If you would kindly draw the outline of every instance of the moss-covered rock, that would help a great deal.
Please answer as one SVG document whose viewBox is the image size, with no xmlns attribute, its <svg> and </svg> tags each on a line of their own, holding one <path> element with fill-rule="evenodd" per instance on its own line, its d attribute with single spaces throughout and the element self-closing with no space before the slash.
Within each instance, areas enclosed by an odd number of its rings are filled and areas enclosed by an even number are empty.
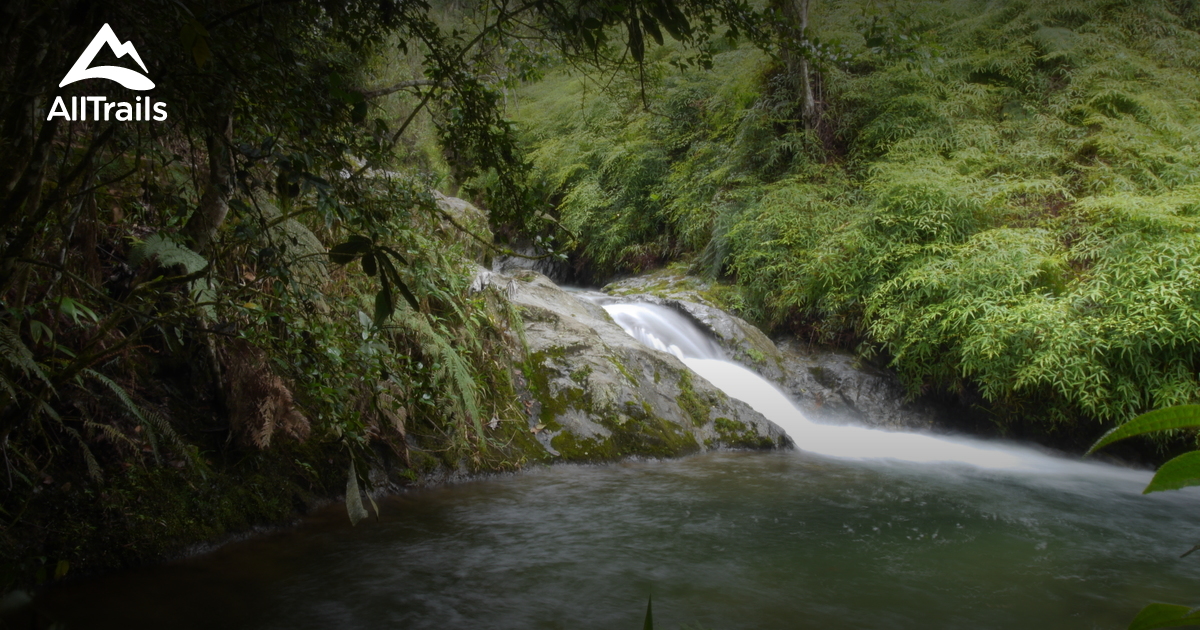
<svg viewBox="0 0 1200 630">
<path fill-rule="evenodd" d="M 714 298 L 713 285 L 691 276 L 668 274 L 661 271 L 650 274 L 626 279 L 607 285 L 602 289 L 605 293 L 631 301 L 650 303 L 672 308 L 691 319 L 700 327 L 708 330 L 729 358 L 748 367 L 762 376 L 779 384 L 785 382 L 786 372 L 783 356 L 772 341 L 757 327 L 728 312 L 721 300 Z"/>
<path fill-rule="evenodd" d="M 674 356 L 643 346 L 618 326 L 601 307 L 564 291 L 539 273 L 525 270 L 510 276 L 481 271 L 477 285 L 490 285 L 502 291 L 521 312 L 528 346 L 521 349 L 523 382 L 528 398 L 528 428 L 552 459 L 574 461 L 611 460 L 629 456 L 670 457 L 720 447 L 770 448 L 787 444 L 784 432 L 741 401 L 734 400 L 694 374 Z M 716 419 L 735 419 L 741 429 L 733 431 L 717 429 Z"/>
</svg>

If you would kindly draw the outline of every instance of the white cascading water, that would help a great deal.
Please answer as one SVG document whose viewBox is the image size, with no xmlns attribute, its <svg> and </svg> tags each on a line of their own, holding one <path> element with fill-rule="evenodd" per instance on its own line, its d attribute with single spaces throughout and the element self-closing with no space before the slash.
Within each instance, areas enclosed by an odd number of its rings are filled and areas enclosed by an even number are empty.
<svg viewBox="0 0 1200 630">
<path fill-rule="evenodd" d="M 645 345 L 673 354 L 699 375 L 732 397 L 743 401 L 785 430 L 800 450 L 838 458 L 895 460 L 919 463 L 940 463 L 963 464 L 983 469 L 1071 476 L 1101 477 L 1143 484 L 1149 479 L 1149 473 L 1105 465 L 1064 459 L 1018 445 L 967 438 L 939 436 L 921 433 L 884 431 L 859 426 L 817 424 L 806 418 L 789 397 L 769 382 L 742 366 L 727 360 L 717 344 L 686 317 L 673 309 L 652 303 L 604 304 L 605 309 L 622 328 Z"/>
</svg>

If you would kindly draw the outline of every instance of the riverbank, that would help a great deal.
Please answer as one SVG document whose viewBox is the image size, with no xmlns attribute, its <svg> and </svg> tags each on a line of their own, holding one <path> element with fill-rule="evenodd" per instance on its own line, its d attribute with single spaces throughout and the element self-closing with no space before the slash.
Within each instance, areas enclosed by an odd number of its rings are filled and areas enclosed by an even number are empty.
<svg viewBox="0 0 1200 630">
<path fill-rule="evenodd" d="M 116 627 L 370 628 L 390 624 L 413 628 L 455 627 L 526 628 L 544 625 L 584 628 L 638 627 L 652 592 L 656 627 L 767 628 L 870 626 L 883 617 L 900 630 L 974 625 L 1055 629 L 1076 622 L 1122 628 L 1147 599 L 1186 598 L 1187 585 L 1198 579 L 1196 564 L 1176 557 L 1193 542 L 1181 508 L 1195 497 L 1171 494 L 1140 496 L 1146 472 L 1132 475 L 1014 474 L 956 466 L 856 461 L 779 451 L 769 453 L 715 452 L 678 459 L 540 467 L 522 474 L 412 492 L 379 501 L 383 518 L 352 528 L 338 509 L 325 510 L 298 527 L 239 543 L 196 558 L 62 588 L 38 604 L 67 613 L 84 627 Z"/>
<path fill-rule="evenodd" d="M 408 439 L 403 456 L 382 444 L 374 450 L 379 459 L 364 475 L 375 498 L 407 489 L 471 480 L 544 462 L 600 462 L 642 457 L 674 457 L 709 449 L 777 446 L 782 438 L 761 424 L 757 412 L 728 399 L 671 357 L 648 350 L 611 322 L 599 306 L 560 290 L 538 274 L 496 275 L 483 273 L 475 289 L 501 292 L 522 315 L 524 343 L 513 355 L 519 369 L 514 375 L 524 421 L 497 426 L 507 443 L 483 464 L 449 460 L 423 449 L 416 434 Z M 12 558 L 34 558 L 40 564 L 17 569 L 38 578 L 79 577 L 156 563 L 287 524 L 316 508 L 345 498 L 344 468 L 350 463 L 340 445 L 282 441 L 256 458 L 209 462 L 211 472 L 203 477 L 173 468 L 132 469 L 113 479 L 103 491 L 73 492 L 70 480 L 52 480 L 36 495 L 35 510 L 25 514 L 25 523 L 54 522 L 53 538 L 41 534 L 41 549 L 74 549 L 67 570 L 58 576 L 56 554 L 13 551 Z M 893 375 L 839 351 L 815 348 L 790 339 L 780 349 L 753 326 L 719 309 L 707 282 L 665 271 L 607 286 L 608 293 L 629 304 L 657 304 L 674 310 L 687 323 L 698 326 L 731 358 L 737 358 L 791 395 L 800 410 L 820 422 L 857 424 L 878 428 L 963 433 L 981 425 L 970 410 L 951 401 L 909 401 Z M 8 530 L 9 539 L 39 540 L 36 531 Z"/>
</svg>

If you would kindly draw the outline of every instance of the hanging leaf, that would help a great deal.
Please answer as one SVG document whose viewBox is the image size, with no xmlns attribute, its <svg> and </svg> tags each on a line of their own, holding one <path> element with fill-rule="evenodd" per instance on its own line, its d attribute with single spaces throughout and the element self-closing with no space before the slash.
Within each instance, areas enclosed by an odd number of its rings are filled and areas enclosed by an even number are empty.
<svg viewBox="0 0 1200 630">
<path fill-rule="evenodd" d="M 1172 459 L 1161 465 L 1148 485 L 1143 492 L 1144 493 L 1178 489 L 1189 486 L 1200 485 L 1200 451 L 1192 451 Z"/>
<path fill-rule="evenodd" d="M 643 630 L 653 630 L 652 600 L 652 594 L 648 599 L 647 607 L 643 626 Z"/>
<path fill-rule="evenodd" d="M 366 237 L 358 235 L 351 235 L 347 241 L 331 248 L 329 252 L 330 260 L 335 264 L 343 265 L 348 264 L 373 248 L 373 241 Z"/>
<path fill-rule="evenodd" d="M 668 33 L 675 39 L 682 42 L 690 38 L 691 27 L 683 13 L 669 0 L 650 0 L 646 7 Z"/>
<path fill-rule="evenodd" d="M 379 508 L 377 504 L 374 500 L 370 493 L 366 494 L 368 500 L 370 503 L 375 514 L 376 521 L 380 520 L 380 512 Z"/>
<path fill-rule="evenodd" d="M 662 34 L 657 24 L 653 18 L 644 13 L 640 15 L 642 26 L 646 33 L 652 37 L 659 46 L 663 45 L 664 41 Z"/>
<path fill-rule="evenodd" d="M 198 69 L 202 70 L 212 59 L 212 54 L 209 44 L 209 34 L 202 24 L 193 16 L 188 19 L 183 26 L 180 33 L 180 39 L 184 50 L 191 53 Z"/>
<path fill-rule="evenodd" d="M 364 256 L 361 261 L 363 269 L 367 276 L 371 277 L 375 276 L 377 271 L 376 254 L 371 253 Z"/>
<path fill-rule="evenodd" d="M 1200 427 L 1200 405 L 1182 405 L 1152 411 L 1141 415 L 1109 431 L 1103 436 L 1088 450 L 1088 455 L 1114 442 L 1130 437 L 1163 430 L 1193 428 Z"/>
<path fill-rule="evenodd" d="M 386 321 L 394 313 L 394 303 L 387 274 L 380 274 L 381 285 L 381 289 L 376 295 L 374 321 L 375 325 L 381 328 Z"/>
<path fill-rule="evenodd" d="M 1186 606 L 1158 603 L 1154 603 L 1143 608 L 1129 626 L 1127 630 L 1149 630 L 1160 628 L 1200 625 L 1200 609 L 1192 609 Z"/>
<path fill-rule="evenodd" d="M 393 284 L 414 310 L 419 310 L 419 302 L 400 277 L 396 268 L 389 259 L 389 256 L 381 253 L 379 256 L 384 273 L 390 275 Z M 382 248 L 382 251 L 390 255 L 399 259 L 401 263 L 405 263 L 399 254 L 389 248 Z"/>
<path fill-rule="evenodd" d="M 403 256 L 395 250 L 389 247 L 385 246 L 381 246 L 380 250 L 386 253 L 390 256 L 394 258 L 402 264 L 407 265 L 407 262 Z"/>
<path fill-rule="evenodd" d="M 628 31 L 629 35 L 628 44 L 630 52 L 634 59 L 638 63 L 642 63 L 644 58 L 644 45 L 641 30 L 635 15 L 628 23 Z"/>
<path fill-rule="evenodd" d="M 350 464 L 347 484 L 346 489 L 346 505 L 349 517 L 353 525 L 357 525 L 361 521 L 369 515 L 363 505 L 353 459 Z"/>
<path fill-rule="evenodd" d="M 406 284 L 398 279 L 397 278 L 395 283 L 397 288 L 401 294 L 414 310 L 419 310 L 419 303 L 416 297 L 409 289 Z"/>
</svg>

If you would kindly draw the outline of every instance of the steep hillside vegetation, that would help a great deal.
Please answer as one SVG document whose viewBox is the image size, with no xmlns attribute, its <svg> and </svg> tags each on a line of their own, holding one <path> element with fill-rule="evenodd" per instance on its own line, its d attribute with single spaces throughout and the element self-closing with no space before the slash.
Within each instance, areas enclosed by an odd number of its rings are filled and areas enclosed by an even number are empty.
<svg viewBox="0 0 1200 630">
<path fill-rule="evenodd" d="M 806 118 L 785 61 L 745 45 L 714 47 L 713 71 L 672 72 L 664 49 L 643 87 L 633 80 L 589 81 L 563 70 L 522 93 L 520 116 L 541 180 L 562 224 L 579 240 L 572 257 L 579 273 L 594 281 L 687 257 L 695 272 L 735 278 L 741 292 L 734 305 L 757 322 L 818 341 L 846 345 L 891 364 L 912 391 L 976 392 L 992 403 L 1000 421 L 1024 421 L 1084 435 L 1148 409 L 1198 400 L 1200 360 L 1200 156 L 1200 75 L 1200 6 L 1187 1 L 947 2 L 814 2 L 809 10 L 817 117 Z"/>
</svg>

